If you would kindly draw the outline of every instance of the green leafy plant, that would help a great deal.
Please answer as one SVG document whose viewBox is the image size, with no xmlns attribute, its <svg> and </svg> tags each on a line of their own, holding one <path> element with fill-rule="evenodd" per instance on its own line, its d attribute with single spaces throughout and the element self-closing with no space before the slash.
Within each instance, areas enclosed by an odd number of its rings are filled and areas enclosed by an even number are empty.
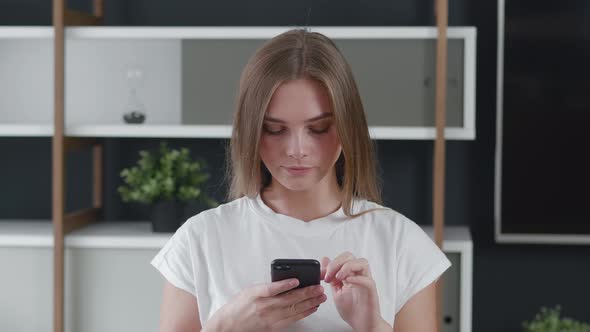
<svg viewBox="0 0 590 332">
<path fill-rule="evenodd" d="M 200 201 L 211 207 L 215 207 L 219 204 L 210 198 L 201 188 L 211 175 L 205 171 L 206 165 L 202 160 L 195 161 L 191 160 L 188 148 L 170 149 L 166 142 L 162 142 L 158 150 L 154 152 L 142 150 L 138 153 L 140 157 L 135 166 L 123 169 L 120 174 L 125 184 L 118 187 L 118 191 L 125 202 L 133 201 L 148 204 L 163 200 L 175 200 L 185 203 L 191 200 Z"/>
<path fill-rule="evenodd" d="M 534 320 L 530 322 L 526 321 L 523 324 L 524 332 L 590 332 L 590 325 L 568 318 L 560 318 L 561 306 L 557 305 L 555 308 L 549 309 L 542 307 L 540 313 L 536 314 Z"/>
</svg>

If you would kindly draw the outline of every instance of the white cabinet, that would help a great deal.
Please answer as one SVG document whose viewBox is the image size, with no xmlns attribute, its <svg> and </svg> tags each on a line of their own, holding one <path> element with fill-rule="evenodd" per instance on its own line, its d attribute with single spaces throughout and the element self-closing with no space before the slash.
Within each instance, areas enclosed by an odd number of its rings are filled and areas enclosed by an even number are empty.
<svg viewBox="0 0 590 332">
<path fill-rule="evenodd" d="M 473 245 L 470 233 L 468 227 L 462 226 L 445 226 L 444 233 L 443 250 L 453 265 L 444 273 L 441 279 L 443 283 L 443 317 L 442 332 L 450 332 L 454 331 L 467 332 L 471 332 L 472 322 L 472 297 L 473 263 Z M 434 239 L 433 226 L 422 227 L 429 236 Z"/>
<path fill-rule="evenodd" d="M 172 234 L 152 233 L 149 222 L 104 222 L 91 225 L 65 237 L 65 326 L 67 332 L 120 331 L 157 331 L 163 279 L 157 270 L 150 265 L 150 261 Z M 50 222 L 14 221 L 1 221 L 0 226 L 0 264 L 6 267 L 0 275 L 0 331 L 45 332 L 52 331 L 53 285 L 53 252 L 52 227 Z M 471 332 L 472 254 L 472 241 L 467 227 L 445 227 L 445 239 L 442 248 L 453 264 L 443 275 L 444 293 L 443 332 Z M 432 227 L 423 227 L 428 234 L 432 234 Z"/>
<path fill-rule="evenodd" d="M 0 262 L 2 269 L 0 275 L 0 331 L 27 332 L 50 332 L 52 328 L 53 286 L 53 249 L 48 246 L 33 247 L 25 246 L 16 246 L 0 244 Z"/>
<path fill-rule="evenodd" d="M 65 332 L 72 332 L 80 331 L 89 332 L 120 331 L 158 331 L 160 310 L 160 306 L 162 298 L 163 280 L 159 274 L 149 263 L 158 250 L 154 249 L 106 248 L 81 248 L 69 246 L 65 252 Z"/>
</svg>

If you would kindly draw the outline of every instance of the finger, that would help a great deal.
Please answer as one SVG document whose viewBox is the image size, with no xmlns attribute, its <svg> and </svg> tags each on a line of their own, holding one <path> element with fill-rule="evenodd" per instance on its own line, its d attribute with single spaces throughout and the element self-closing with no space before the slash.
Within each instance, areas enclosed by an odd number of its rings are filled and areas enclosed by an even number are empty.
<svg viewBox="0 0 590 332">
<path fill-rule="evenodd" d="M 255 291 L 255 295 L 262 297 L 268 297 L 275 296 L 282 293 L 297 287 L 299 283 L 298 279 L 294 278 L 290 278 L 288 279 L 262 284 L 255 286 L 254 293 Z"/>
<path fill-rule="evenodd" d="M 284 308 L 296 303 L 315 297 L 322 294 L 323 288 L 321 292 L 317 292 L 309 291 L 315 286 L 308 286 L 308 287 L 293 289 L 280 293 L 274 296 L 265 297 L 259 296 L 257 297 L 261 300 L 260 303 L 263 307 L 272 311 L 274 316 L 283 319 L 281 313 Z"/>
<path fill-rule="evenodd" d="M 336 257 L 327 267 L 326 274 L 324 280 L 324 281 L 329 282 L 333 280 L 335 275 L 340 269 L 343 264 L 348 261 L 351 260 L 355 259 L 354 255 L 352 253 L 348 252 L 344 252 Z"/>
<path fill-rule="evenodd" d="M 318 310 L 318 307 L 314 307 L 296 315 L 288 317 L 279 321 L 272 326 L 272 330 L 282 330 L 294 322 L 302 319 L 314 313 Z"/>
<path fill-rule="evenodd" d="M 326 274 L 327 266 L 329 265 L 330 261 L 331 260 L 327 257 L 322 257 L 320 264 L 321 268 L 320 269 L 320 280 L 324 280 L 325 274 Z"/>
<path fill-rule="evenodd" d="M 308 310 L 317 306 L 326 301 L 327 297 L 325 294 L 321 294 L 321 295 L 306 299 L 306 300 L 293 303 L 287 306 L 282 307 L 280 310 L 280 317 L 284 318 L 297 315 Z"/>
<path fill-rule="evenodd" d="M 342 265 L 341 269 L 336 273 L 335 278 L 342 280 L 351 275 L 357 275 L 370 276 L 369 266 L 369 262 L 364 258 L 360 258 L 349 261 Z"/>
<path fill-rule="evenodd" d="M 374 280 L 370 277 L 364 276 L 349 276 L 349 277 L 345 279 L 345 281 L 351 284 L 361 286 L 366 288 L 371 289 L 375 288 L 375 284 Z"/>
<path fill-rule="evenodd" d="M 272 302 L 271 305 L 275 307 L 287 307 L 296 303 L 298 303 L 324 294 L 324 287 L 320 285 L 315 285 L 291 291 L 272 298 Z"/>
</svg>

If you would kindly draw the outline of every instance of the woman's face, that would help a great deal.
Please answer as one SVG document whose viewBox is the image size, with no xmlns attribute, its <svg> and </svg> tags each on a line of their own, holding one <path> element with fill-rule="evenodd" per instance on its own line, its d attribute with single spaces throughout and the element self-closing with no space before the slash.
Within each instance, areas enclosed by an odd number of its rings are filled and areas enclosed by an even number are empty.
<svg viewBox="0 0 590 332">
<path fill-rule="evenodd" d="M 341 145 L 336 129 L 327 91 L 318 81 L 308 79 L 289 80 L 279 86 L 272 97 L 265 115 L 261 139 L 260 151 L 261 159 L 273 177 L 273 185 L 279 184 L 288 189 L 298 191 L 316 189 L 318 185 L 330 185 L 335 178 L 334 171 L 334 165 L 341 152 Z"/>
</svg>

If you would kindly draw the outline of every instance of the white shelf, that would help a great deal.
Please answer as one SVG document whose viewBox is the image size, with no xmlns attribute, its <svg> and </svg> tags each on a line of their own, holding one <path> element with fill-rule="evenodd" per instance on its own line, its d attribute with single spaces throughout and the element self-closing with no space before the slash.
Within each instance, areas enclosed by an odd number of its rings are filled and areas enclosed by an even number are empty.
<svg viewBox="0 0 590 332">
<path fill-rule="evenodd" d="M 460 252 L 471 251 L 473 246 L 471 236 L 469 230 L 467 226 L 444 226 L 444 232 L 443 251 L 448 252 Z M 434 241 L 434 230 L 433 226 L 421 226 L 425 231 Z"/>
<path fill-rule="evenodd" d="M 369 132 L 372 139 L 381 139 L 385 140 L 390 139 L 425 140 L 434 140 L 436 137 L 436 129 L 433 127 L 389 127 L 369 126 Z M 445 130 L 445 138 L 451 140 L 475 140 L 475 130 L 472 128 L 461 128 L 447 127 Z"/>
<path fill-rule="evenodd" d="M 71 38 L 82 38 L 137 39 L 141 38 L 152 39 L 262 39 L 271 38 L 294 27 L 120 27 L 112 26 L 110 27 L 72 27 L 66 29 L 66 37 Z M 369 39 L 392 38 L 437 38 L 437 27 L 308 27 L 310 31 L 319 32 L 333 38 L 364 38 Z M 448 38 L 463 38 L 475 35 L 475 27 L 450 27 L 447 31 Z"/>
<path fill-rule="evenodd" d="M 42 248 L 46 248 L 53 247 L 53 226 L 50 220 L 26 220 L 4 220 L 0 221 L 0 247 L 19 247 Z"/>
<path fill-rule="evenodd" d="M 151 137 L 174 138 L 231 138 L 231 126 L 227 125 L 137 125 L 71 125 L 66 128 L 66 135 L 72 137 L 97 137 L 146 138 Z M 435 128 L 425 127 L 406 128 L 402 127 L 382 127 L 370 126 L 369 131 L 372 139 L 398 139 L 431 140 L 435 138 Z M 0 137 L 49 137 L 53 135 L 53 128 L 49 125 L 16 125 L 0 124 Z M 452 140 L 471 140 L 475 138 L 475 132 L 459 128 L 448 127 L 445 131 L 445 138 Z"/>
<path fill-rule="evenodd" d="M 157 249 L 162 247 L 173 233 L 153 233 L 149 222 L 98 222 L 68 234 L 65 239 L 65 248 L 88 248 Z M 0 247 L 53 248 L 53 226 L 50 220 L 1 220 L 0 225 Z"/>
<path fill-rule="evenodd" d="M 145 124 L 133 125 L 128 125 L 71 125 L 66 128 L 66 135 L 73 137 L 149 137 L 184 138 L 231 138 L 231 125 L 143 125 Z M 382 127 L 370 126 L 369 130 L 371 138 L 376 139 L 402 139 L 431 140 L 435 138 L 435 128 L 429 127 L 416 127 L 412 128 L 404 127 Z M 470 140 L 475 138 L 475 132 L 466 130 L 461 128 L 447 128 L 445 131 L 446 139 L 457 140 Z"/>
<path fill-rule="evenodd" d="M 65 246 L 73 248 L 117 248 L 140 249 L 154 249 L 161 248 L 173 233 L 153 233 L 149 222 L 98 222 L 66 235 Z M 53 247 L 53 228 L 50 220 L 10 220 L 8 221 L 0 221 L 0 246 L 17 247 Z M 466 250 L 471 250 L 472 246 L 470 234 L 467 226 L 446 226 L 444 234 L 445 238 L 443 246 L 444 250 L 450 252 L 462 252 Z M 423 226 L 424 231 L 432 237 L 432 226 Z"/>
<path fill-rule="evenodd" d="M 78 248 L 104 248 L 135 249 L 160 249 L 171 237 L 173 233 L 154 233 L 151 229 L 151 224 L 148 222 L 98 222 L 81 229 L 73 232 L 66 237 L 65 247 Z"/>
<path fill-rule="evenodd" d="M 41 39 L 46 38 L 53 38 L 53 26 L 2 26 L 0 29 L 0 39 L 14 39 L 37 38 Z"/>
<path fill-rule="evenodd" d="M 37 124 L 0 124 L 0 137 L 49 137 L 53 135 L 53 126 L 49 125 Z"/>
<path fill-rule="evenodd" d="M 71 125 L 66 127 L 66 135 L 73 137 L 159 137 L 182 138 L 229 138 L 231 135 L 231 126 L 217 125 L 155 125 L 133 124 L 126 124 L 124 125 Z"/>
<path fill-rule="evenodd" d="M 130 27 L 124 26 L 82 27 L 65 27 L 66 37 L 71 38 L 89 39 L 96 38 L 121 39 L 253 39 L 263 39 L 270 38 L 293 28 L 280 26 L 272 27 L 217 27 L 213 26 L 157 27 L 152 26 Z M 364 38 L 368 39 L 393 38 L 399 39 L 408 38 L 437 38 L 437 28 L 432 26 L 416 27 L 391 27 L 387 26 L 381 27 L 313 27 L 307 27 L 310 31 L 319 32 L 333 38 Z M 54 32 L 52 26 L 5 26 L 0 29 L 0 38 L 53 38 Z M 462 38 L 475 36 L 476 31 L 475 27 L 448 27 L 447 32 L 447 38 Z"/>
</svg>

